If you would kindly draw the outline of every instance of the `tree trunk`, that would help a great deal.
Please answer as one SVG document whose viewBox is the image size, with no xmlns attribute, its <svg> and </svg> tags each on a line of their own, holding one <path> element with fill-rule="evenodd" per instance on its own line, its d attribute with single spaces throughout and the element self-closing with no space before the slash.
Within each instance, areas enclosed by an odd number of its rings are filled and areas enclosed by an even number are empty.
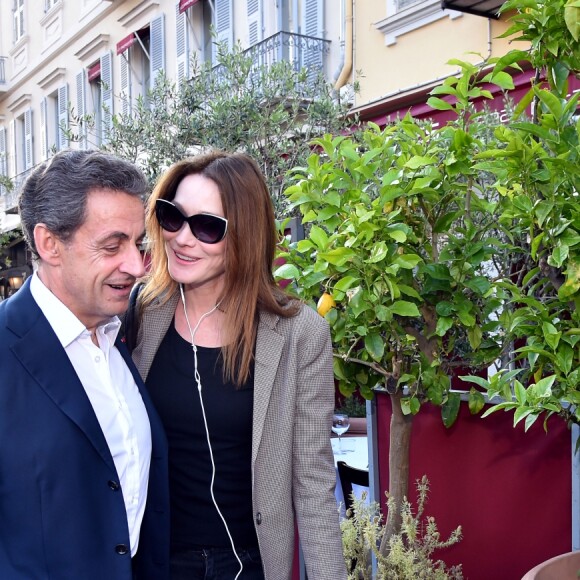
<svg viewBox="0 0 580 580">
<path fill-rule="evenodd" d="M 392 536 L 400 531 L 402 522 L 401 507 L 403 499 L 408 496 L 410 441 L 413 416 L 402 414 L 401 405 L 402 393 L 398 391 L 390 395 L 391 399 L 392 411 L 390 427 L 389 472 L 389 496 L 394 499 L 395 510 L 388 510 L 385 532 L 380 545 L 380 553 L 386 556 L 390 550 L 389 541 Z"/>
</svg>

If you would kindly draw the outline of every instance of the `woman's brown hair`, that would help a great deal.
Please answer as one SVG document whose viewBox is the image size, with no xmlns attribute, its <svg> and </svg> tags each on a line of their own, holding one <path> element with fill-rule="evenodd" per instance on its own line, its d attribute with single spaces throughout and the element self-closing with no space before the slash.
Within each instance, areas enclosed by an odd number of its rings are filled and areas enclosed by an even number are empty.
<svg viewBox="0 0 580 580">
<path fill-rule="evenodd" d="M 251 368 L 258 324 L 259 313 L 262 309 L 284 317 L 295 315 L 299 307 L 275 282 L 272 271 L 277 239 L 272 201 L 262 173 L 254 160 L 245 154 L 214 151 L 180 161 L 172 165 L 159 179 L 148 202 L 146 217 L 146 224 L 151 254 L 150 274 L 141 296 L 143 308 L 159 298 L 164 303 L 177 289 L 177 284 L 169 275 L 162 230 L 155 216 L 155 200 L 160 199 L 172 200 L 181 181 L 188 175 L 200 174 L 217 184 L 228 225 L 225 254 L 225 276 L 224 293 L 215 300 L 221 300 L 220 308 L 226 312 L 224 334 L 226 344 L 222 348 L 224 367 L 224 378 L 240 386 L 248 379 Z"/>
</svg>

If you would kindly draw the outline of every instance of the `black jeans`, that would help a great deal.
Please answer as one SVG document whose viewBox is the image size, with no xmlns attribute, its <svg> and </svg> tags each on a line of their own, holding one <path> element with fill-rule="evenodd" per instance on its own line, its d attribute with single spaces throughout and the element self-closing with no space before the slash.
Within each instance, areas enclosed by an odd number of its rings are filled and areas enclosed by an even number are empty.
<svg viewBox="0 0 580 580">
<path fill-rule="evenodd" d="M 231 548 L 200 548 L 172 553 L 170 561 L 170 574 L 171 580 L 234 580 L 240 569 L 240 566 Z M 243 569 L 237 580 L 264 580 L 264 577 L 260 555 L 258 548 L 239 550 L 238 556 L 242 563 Z"/>
</svg>

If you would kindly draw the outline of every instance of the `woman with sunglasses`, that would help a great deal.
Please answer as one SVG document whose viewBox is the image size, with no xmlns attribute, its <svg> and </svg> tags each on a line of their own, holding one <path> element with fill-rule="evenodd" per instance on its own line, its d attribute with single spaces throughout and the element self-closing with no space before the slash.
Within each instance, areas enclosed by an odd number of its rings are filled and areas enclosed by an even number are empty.
<svg viewBox="0 0 580 580">
<path fill-rule="evenodd" d="M 171 506 L 171 579 L 260 580 L 291 580 L 295 535 L 298 530 L 309 579 L 315 580 L 346 580 L 334 490 L 336 477 L 329 437 L 334 400 L 332 357 L 328 324 L 313 310 L 288 296 L 274 282 L 272 271 L 276 242 L 273 208 L 265 181 L 256 163 L 246 155 L 213 152 L 174 163 L 160 179 L 151 196 L 147 212 L 147 226 L 151 247 L 151 271 L 138 300 L 139 327 L 133 356 L 164 423 L 169 443 Z"/>
</svg>

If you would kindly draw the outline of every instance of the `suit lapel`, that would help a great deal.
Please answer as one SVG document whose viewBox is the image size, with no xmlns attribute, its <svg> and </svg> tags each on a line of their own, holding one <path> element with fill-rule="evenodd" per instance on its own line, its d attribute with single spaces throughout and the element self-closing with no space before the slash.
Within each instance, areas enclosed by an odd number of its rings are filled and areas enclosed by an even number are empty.
<svg viewBox="0 0 580 580">
<path fill-rule="evenodd" d="M 87 395 L 69 359 L 45 317 L 32 297 L 28 283 L 14 297 L 14 301 L 8 305 L 7 317 L 8 325 L 19 337 L 11 346 L 12 352 L 35 382 L 60 409 L 66 415 L 74 422 L 90 441 L 105 463 L 114 471 L 115 466 L 106 441 Z"/>
<path fill-rule="evenodd" d="M 252 450 L 252 464 L 255 462 L 261 440 L 265 420 L 276 374 L 279 364 L 284 344 L 284 337 L 274 330 L 278 317 L 269 313 L 261 313 L 258 328 L 256 346 L 254 377 L 254 404 Z"/>
</svg>

